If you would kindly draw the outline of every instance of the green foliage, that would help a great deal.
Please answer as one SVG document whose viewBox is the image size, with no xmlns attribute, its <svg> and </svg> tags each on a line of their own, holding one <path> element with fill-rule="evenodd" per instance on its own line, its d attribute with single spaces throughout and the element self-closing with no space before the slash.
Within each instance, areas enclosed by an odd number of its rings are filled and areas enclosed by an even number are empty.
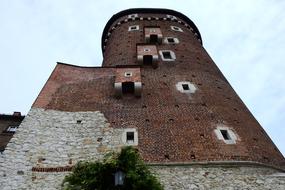
<svg viewBox="0 0 285 190">
<path fill-rule="evenodd" d="M 112 153 L 105 155 L 103 162 L 81 162 L 77 163 L 70 175 L 66 176 L 63 182 L 63 189 L 68 190 L 134 190 L 162 190 L 163 188 L 155 176 L 150 172 L 148 168 L 140 157 L 136 149 L 130 147 L 126 147 L 122 149 L 121 153 Z M 125 175 L 124 184 L 119 186 L 115 186 L 114 181 L 114 175 L 117 170 L 121 170 Z"/>
</svg>

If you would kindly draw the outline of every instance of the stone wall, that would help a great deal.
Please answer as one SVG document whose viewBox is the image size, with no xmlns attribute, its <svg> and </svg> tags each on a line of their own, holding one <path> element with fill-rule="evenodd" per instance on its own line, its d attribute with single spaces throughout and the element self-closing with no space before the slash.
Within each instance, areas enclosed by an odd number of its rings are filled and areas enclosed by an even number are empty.
<svg viewBox="0 0 285 190">
<path fill-rule="evenodd" d="M 272 190 L 270 189 L 279 190 L 285 190 L 285 172 L 281 173 L 274 169 L 262 167 L 238 166 L 230 166 L 210 165 L 206 166 L 198 165 L 192 165 L 190 166 L 152 166 L 153 171 L 155 171 L 158 175 L 161 181 L 164 186 L 165 190 L 221 190 L 219 189 L 228 190 L 239 190 L 243 189 L 258 190 Z"/>
<path fill-rule="evenodd" d="M 60 189 L 62 181 L 69 172 L 74 164 L 81 160 L 99 160 L 103 158 L 103 155 L 110 151 L 118 151 L 122 146 L 127 145 L 123 138 L 126 130 L 137 130 L 133 128 L 111 128 L 102 113 L 98 112 L 66 112 L 33 108 L 22 122 L 21 126 L 7 146 L 6 150 L 0 156 L 0 190 L 21 189 Z M 285 174 L 271 168 L 259 167 L 241 167 L 209 165 L 195 165 L 179 166 L 175 165 L 167 166 L 153 166 L 150 167 L 158 176 L 166 189 L 254 189 L 285 189 Z"/>
<path fill-rule="evenodd" d="M 100 160 L 108 151 L 112 151 L 119 148 L 123 145 L 122 138 L 123 129 L 116 129 L 110 128 L 103 114 L 99 112 L 65 112 L 33 108 L 26 117 L 5 150 L 0 156 L 0 189 L 58 189 L 63 178 L 75 163 L 81 160 Z"/>
</svg>

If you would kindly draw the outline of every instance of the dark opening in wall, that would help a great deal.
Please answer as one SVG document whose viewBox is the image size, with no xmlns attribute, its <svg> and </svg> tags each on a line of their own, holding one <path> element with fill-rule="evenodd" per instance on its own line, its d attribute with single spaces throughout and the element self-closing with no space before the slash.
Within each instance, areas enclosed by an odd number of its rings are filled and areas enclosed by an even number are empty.
<svg viewBox="0 0 285 190">
<path fill-rule="evenodd" d="M 169 51 L 166 51 L 162 52 L 164 59 L 172 59 L 171 53 Z"/>
<path fill-rule="evenodd" d="M 170 158 L 168 154 L 167 154 L 163 156 L 166 157 L 164 158 L 169 160 Z"/>
<path fill-rule="evenodd" d="M 168 43 L 175 43 L 175 42 L 174 38 L 167 38 Z"/>
<path fill-rule="evenodd" d="M 102 142 L 103 138 L 102 137 L 98 137 L 100 138 L 97 138 L 97 142 Z"/>
<path fill-rule="evenodd" d="M 143 64 L 146 65 L 152 65 L 153 58 L 152 55 L 144 55 L 143 58 Z"/>
<path fill-rule="evenodd" d="M 182 84 L 183 90 L 189 90 L 189 85 L 187 84 Z"/>
<path fill-rule="evenodd" d="M 222 135 L 225 140 L 231 140 L 231 139 L 227 130 L 220 130 L 220 131 Z"/>
<path fill-rule="evenodd" d="M 82 121 L 83 120 L 77 120 L 77 124 L 80 124 Z"/>
<path fill-rule="evenodd" d="M 126 134 L 126 138 L 127 142 L 134 142 L 134 132 L 127 132 Z"/>
<path fill-rule="evenodd" d="M 133 94 L 134 92 L 134 82 L 123 82 L 122 85 L 122 93 L 125 94 Z"/>
<path fill-rule="evenodd" d="M 158 36 L 153 34 L 151 35 L 150 36 L 150 43 L 153 44 L 158 42 Z"/>
<path fill-rule="evenodd" d="M 196 158 L 194 154 L 191 154 L 191 159 L 195 159 Z"/>
</svg>

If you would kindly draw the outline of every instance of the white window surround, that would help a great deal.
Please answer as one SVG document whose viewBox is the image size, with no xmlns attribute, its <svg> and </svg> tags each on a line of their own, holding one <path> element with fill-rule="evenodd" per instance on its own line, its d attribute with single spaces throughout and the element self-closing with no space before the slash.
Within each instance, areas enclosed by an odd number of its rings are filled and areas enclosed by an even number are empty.
<svg viewBox="0 0 285 190">
<path fill-rule="evenodd" d="M 133 26 L 129 26 L 128 31 L 134 31 L 139 30 L 139 25 L 131 25 Z"/>
<path fill-rule="evenodd" d="M 166 15 L 167 18 L 176 19 L 178 18 L 172 15 Z"/>
<path fill-rule="evenodd" d="M 124 75 L 126 77 L 131 77 L 132 76 L 132 72 L 125 72 Z"/>
<path fill-rule="evenodd" d="M 176 60 L 176 56 L 174 52 L 170 50 L 160 50 L 159 53 L 161 57 L 162 60 L 165 61 L 175 61 Z M 164 53 L 169 53 L 171 58 L 166 58 L 164 55 Z"/>
<path fill-rule="evenodd" d="M 128 15 L 128 18 L 137 18 L 138 16 L 138 14 L 132 14 Z"/>
<path fill-rule="evenodd" d="M 223 143 L 230 144 L 236 144 L 236 142 L 238 139 L 237 135 L 228 127 L 224 125 L 218 125 L 216 129 L 214 131 L 216 135 L 219 140 L 223 140 L 225 142 Z M 228 139 L 225 139 L 222 133 L 223 130 L 227 131 L 227 133 Z"/>
<path fill-rule="evenodd" d="M 122 140 L 123 144 L 127 145 L 131 145 L 136 146 L 138 145 L 138 134 L 137 129 L 133 128 L 125 128 L 122 135 Z M 129 132 L 133 132 L 134 134 L 134 140 L 132 141 L 127 141 L 127 133 Z"/>
<path fill-rule="evenodd" d="M 179 42 L 178 38 L 172 37 L 165 37 L 164 39 L 164 43 L 167 44 L 178 44 Z M 173 42 L 169 42 L 169 39 L 173 39 Z"/>
<path fill-rule="evenodd" d="M 5 132 L 14 132 L 12 133 L 16 132 L 16 131 L 18 127 L 19 126 L 14 126 L 10 125 L 10 127 L 9 125 Z"/>
<path fill-rule="evenodd" d="M 188 81 L 181 81 L 176 84 L 176 89 L 182 93 L 186 93 L 190 94 L 195 93 L 195 92 L 197 89 L 195 85 Z M 188 89 L 186 90 L 184 90 L 183 85 L 188 85 Z"/>
<path fill-rule="evenodd" d="M 173 31 L 183 32 L 183 31 L 180 27 L 176 26 L 170 26 Z"/>
<path fill-rule="evenodd" d="M 148 52 L 151 51 L 149 48 L 144 48 L 144 52 Z"/>
</svg>

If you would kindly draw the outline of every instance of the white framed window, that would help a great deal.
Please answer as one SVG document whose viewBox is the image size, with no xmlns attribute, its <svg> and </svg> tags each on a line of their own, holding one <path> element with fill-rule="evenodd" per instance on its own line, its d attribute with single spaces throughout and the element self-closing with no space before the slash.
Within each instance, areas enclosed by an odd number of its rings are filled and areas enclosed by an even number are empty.
<svg viewBox="0 0 285 190">
<path fill-rule="evenodd" d="M 176 57 L 174 52 L 170 50 L 160 50 L 159 53 L 161 57 L 162 60 L 165 61 L 175 61 Z"/>
<path fill-rule="evenodd" d="M 128 129 L 124 129 L 122 136 L 122 140 L 125 145 L 134 145 L 134 146 L 138 145 L 138 133 L 136 129 L 134 128 L 126 128 Z"/>
<path fill-rule="evenodd" d="M 220 125 L 215 129 L 215 133 L 217 137 L 219 140 L 223 140 L 226 144 L 236 144 L 236 140 L 238 139 L 236 135 L 231 129 L 224 125 Z"/>
<path fill-rule="evenodd" d="M 176 86 L 177 90 L 181 92 L 182 93 L 189 93 L 187 94 L 196 93 L 194 92 L 198 89 L 195 87 L 195 85 L 188 81 L 181 81 L 177 83 Z"/>
<path fill-rule="evenodd" d="M 124 75 L 126 77 L 131 77 L 132 76 L 132 72 L 125 72 Z"/>
<path fill-rule="evenodd" d="M 149 52 L 152 51 L 148 48 L 144 48 L 144 52 Z"/>
<path fill-rule="evenodd" d="M 126 132 L 126 142 L 129 144 L 133 144 L 134 142 L 134 132 Z"/>
<path fill-rule="evenodd" d="M 139 25 L 131 25 L 133 26 L 129 26 L 128 31 L 134 31 L 139 30 Z"/>
<path fill-rule="evenodd" d="M 15 133 L 18 127 L 19 126 L 14 125 L 16 126 L 12 125 L 11 125 L 9 126 L 7 127 L 9 128 L 5 128 L 7 129 L 3 132 L 11 133 Z"/>
<path fill-rule="evenodd" d="M 167 18 L 173 19 L 177 19 L 178 18 L 172 15 L 166 15 Z"/>
<path fill-rule="evenodd" d="M 170 26 L 173 31 L 183 32 L 183 31 L 180 27 L 176 26 Z"/>
<path fill-rule="evenodd" d="M 128 15 L 128 18 L 137 18 L 138 16 L 138 14 L 132 14 Z"/>
<path fill-rule="evenodd" d="M 179 42 L 178 38 L 172 37 L 165 37 L 164 39 L 164 43 L 167 44 L 178 44 Z"/>
</svg>

